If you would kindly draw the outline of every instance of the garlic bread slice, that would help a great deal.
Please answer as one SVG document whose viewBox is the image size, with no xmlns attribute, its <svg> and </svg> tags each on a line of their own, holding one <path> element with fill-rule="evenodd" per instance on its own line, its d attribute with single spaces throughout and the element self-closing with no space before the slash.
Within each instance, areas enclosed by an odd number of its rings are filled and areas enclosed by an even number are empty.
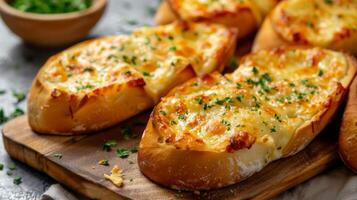
<svg viewBox="0 0 357 200">
<path fill-rule="evenodd" d="M 139 148 L 138 160 L 141 171 L 150 179 L 161 184 L 175 189 L 196 190 L 217 188 L 236 183 L 259 171 L 270 162 L 280 158 L 295 154 L 306 146 L 331 120 L 340 104 L 347 89 L 356 72 L 356 62 L 353 57 L 337 52 L 315 48 L 311 49 L 295 48 L 266 51 L 262 51 L 246 56 L 241 62 L 239 67 L 234 73 L 223 76 L 216 73 L 193 79 L 174 89 L 155 107 L 141 141 Z"/>
<path fill-rule="evenodd" d="M 286 1 L 283 1 L 277 5 L 270 15 L 265 20 L 262 27 L 257 36 L 253 49 L 255 50 L 279 47 L 283 45 L 295 44 L 315 46 L 339 50 L 348 51 L 352 53 L 357 53 L 357 1 L 351 0 L 333 0 L 329 1 L 323 0 L 290 0 Z"/>
<path fill-rule="evenodd" d="M 87 133 L 109 127 L 153 106 L 155 102 L 171 88 L 197 75 L 202 75 L 216 70 L 220 71 L 233 53 L 235 48 L 236 30 L 213 24 L 178 22 L 164 26 L 140 28 L 128 36 L 115 36 L 105 37 L 81 43 L 50 58 L 37 74 L 30 91 L 28 106 L 30 126 L 36 131 L 42 133 L 68 134 Z"/>
</svg>

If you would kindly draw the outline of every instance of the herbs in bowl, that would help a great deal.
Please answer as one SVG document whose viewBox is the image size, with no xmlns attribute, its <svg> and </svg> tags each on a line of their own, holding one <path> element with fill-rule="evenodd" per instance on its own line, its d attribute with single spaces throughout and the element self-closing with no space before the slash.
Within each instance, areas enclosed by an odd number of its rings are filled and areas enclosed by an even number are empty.
<svg viewBox="0 0 357 200">
<path fill-rule="evenodd" d="M 107 4 L 107 0 L 0 0 L 0 13 L 3 20 L 10 30 L 21 38 L 24 42 L 40 47 L 64 47 L 79 41 L 87 35 L 101 17 Z"/>
<path fill-rule="evenodd" d="M 13 8 L 26 12 L 36 13 L 43 14 L 49 14 L 66 13 L 75 12 L 87 9 L 91 6 L 92 2 L 92 0 L 14 0 L 10 2 L 10 4 Z"/>
</svg>

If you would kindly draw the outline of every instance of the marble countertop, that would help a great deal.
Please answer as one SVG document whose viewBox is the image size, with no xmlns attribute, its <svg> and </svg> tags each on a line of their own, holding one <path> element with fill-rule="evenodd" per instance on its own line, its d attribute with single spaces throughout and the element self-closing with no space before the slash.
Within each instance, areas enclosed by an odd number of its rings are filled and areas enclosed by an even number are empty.
<svg viewBox="0 0 357 200">
<path fill-rule="evenodd" d="M 27 93 L 32 80 L 42 64 L 46 61 L 48 57 L 62 49 L 52 50 L 42 50 L 24 44 L 20 39 L 10 32 L 2 21 L 0 21 L 0 91 L 5 89 L 6 93 L 0 96 L 0 108 L 5 110 L 6 115 L 10 115 L 17 106 L 26 111 L 26 99 L 17 105 L 17 99 L 12 95 L 13 91 Z M 40 195 L 55 181 L 46 175 L 30 168 L 10 158 L 7 154 L 3 146 L 2 138 L 0 138 L 0 164 L 4 164 L 4 169 L 0 171 L 0 200 L 32 200 L 39 199 Z M 96 37 L 102 35 L 125 34 L 130 33 L 134 28 L 145 25 L 151 25 L 154 11 L 159 2 L 158 0 L 110 0 L 105 14 L 102 19 L 87 38 Z M 282 195 L 279 199 L 290 198 L 293 191 L 298 190 L 299 192 L 299 187 L 305 187 L 311 183 L 308 182 L 303 185 Z M 329 173 L 337 173 L 342 170 L 347 177 L 352 175 L 348 172 L 341 166 Z M 7 175 L 8 167 L 12 164 L 16 164 L 16 170 L 11 171 L 13 175 Z M 22 184 L 16 185 L 12 182 L 16 176 L 22 177 Z"/>
</svg>

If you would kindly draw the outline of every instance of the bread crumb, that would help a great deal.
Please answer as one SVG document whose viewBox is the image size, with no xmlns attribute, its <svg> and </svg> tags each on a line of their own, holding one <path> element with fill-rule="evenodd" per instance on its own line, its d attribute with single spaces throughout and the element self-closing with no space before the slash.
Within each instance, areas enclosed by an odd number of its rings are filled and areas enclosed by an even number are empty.
<svg viewBox="0 0 357 200">
<path fill-rule="evenodd" d="M 112 169 L 110 175 L 104 174 L 105 179 L 106 179 L 112 182 L 115 186 L 120 187 L 124 186 L 123 185 L 123 180 L 122 176 L 123 176 L 122 172 L 122 168 L 121 170 L 116 164 Z"/>
</svg>

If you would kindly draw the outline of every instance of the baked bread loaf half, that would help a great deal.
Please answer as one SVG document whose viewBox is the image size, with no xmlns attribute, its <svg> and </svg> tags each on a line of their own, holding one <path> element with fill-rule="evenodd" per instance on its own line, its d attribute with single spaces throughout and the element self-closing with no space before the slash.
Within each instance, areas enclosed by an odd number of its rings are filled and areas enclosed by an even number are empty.
<svg viewBox="0 0 357 200">
<path fill-rule="evenodd" d="M 357 1 L 351 0 L 287 0 L 279 3 L 265 20 L 254 42 L 253 51 L 264 49 L 274 48 L 293 44 L 308 45 L 346 51 L 357 54 Z"/>
<path fill-rule="evenodd" d="M 337 52 L 315 48 L 308 49 L 302 48 L 280 48 L 275 50 L 265 51 L 259 51 L 242 59 L 239 67 L 234 73 L 223 76 L 218 73 L 214 73 L 200 78 L 195 78 L 178 87 L 174 88 L 167 96 L 163 98 L 153 111 L 139 146 L 138 161 L 142 173 L 155 182 L 175 189 L 192 190 L 205 190 L 222 187 L 239 182 L 259 171 L 269 163 L 277 159 L 295 154 L 308 145 L 321 130 L 329 123 L 343 99 L 345 93 L 356 72 L 356 62 L 353 57 Z"/>
<path fill-rule="evenodd" d="M 221 71 L 234 52 L 237 31 L 235 29 L 213 24 L 177 22 L 166 26 L 141 28 L 128 36 L 119 36 L 105 37 L 81 43 L 50 58 L 41 69 L 33 82 L 29 97 L 28 108 L 29 123 L 34 130 L 40 133 L 57 134 L 75 134 L 91 132 L 109 127 L 151 107 L 173 87 L 188 80 L 196 75 L 201 76 L 216 70 Z"/>
<path fill-rule="evenodd" d="M 177 19 L 188 21 L 205 22 L 219 23 L 231 27 L 235 27 L 239 29 L 238 39 L 245 37 L 255 31 L 260 26 L 262 19 L 265 15 L 268 12 L 276 5 L 279 0 L 239 0 L 241 1 L 233 0 L 218 0 L 214 1 L 208 0 L 167 0 L 162 2 L 155 16 L 155 23 L 161 25 L 170 23 Z"/>
<path fill-rule="evenodd" d="M 346 165 L 348 167 L 357 174 L 357 78 L 355 78 L 350 87 L 347 103 L 343 117 L 340 129 L 339 138 L 339 152 L 340 156 Z"/>
</svg>

